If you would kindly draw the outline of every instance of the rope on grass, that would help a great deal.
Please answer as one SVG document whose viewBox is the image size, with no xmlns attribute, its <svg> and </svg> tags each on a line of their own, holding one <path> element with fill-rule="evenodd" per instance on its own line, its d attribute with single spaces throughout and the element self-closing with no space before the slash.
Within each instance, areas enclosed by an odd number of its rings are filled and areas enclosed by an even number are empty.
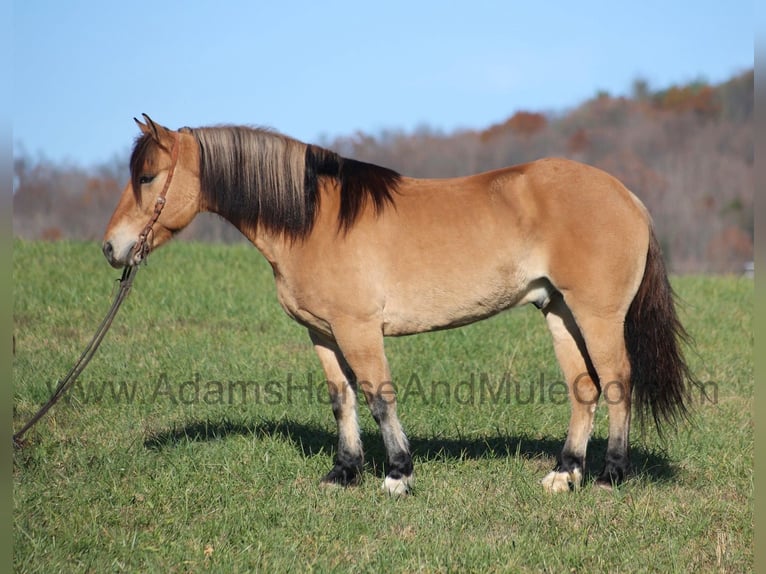
<svg viewBox="0 0 766 574">
<path fill-rule="evenodd" d="M 29 421 L 18 431 L 13 436 L 14 449 L 24 447 L 23 435 L 46 414 L 74 383 L 85 368 L 96 352 L 100 344 L 110 327 L 122 303 L 128 295 L 139 266 L 126 266 L 119 281 L 119 290 L 112 304 L 93 337 L 77 361 L 67 374 L 65 378 L 60 381 L 49 399 Z"/>
</svg>

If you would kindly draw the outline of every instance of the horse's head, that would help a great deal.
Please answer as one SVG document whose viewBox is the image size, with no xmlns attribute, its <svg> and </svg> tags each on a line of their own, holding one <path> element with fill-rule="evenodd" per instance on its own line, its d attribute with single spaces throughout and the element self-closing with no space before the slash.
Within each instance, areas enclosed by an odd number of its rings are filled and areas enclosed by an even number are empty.
<svg viewBox="0 0 766 574">
<path fill-rule="evenodd" d="M 165 243 L 176 233 L 188 225 L 200 210 L 199 151 L 195 137 L 185 129 L 175 133 L 154 122 L 144 114 L 145 124 L 135 119 L 142 133 L 134 147 L 130 163 L 131 177 L 124 190 L 105 232 L 103 246 L 104 255 L 112 266 L 118 268 L 139 263 L 146 253 Z"/>
</svg>

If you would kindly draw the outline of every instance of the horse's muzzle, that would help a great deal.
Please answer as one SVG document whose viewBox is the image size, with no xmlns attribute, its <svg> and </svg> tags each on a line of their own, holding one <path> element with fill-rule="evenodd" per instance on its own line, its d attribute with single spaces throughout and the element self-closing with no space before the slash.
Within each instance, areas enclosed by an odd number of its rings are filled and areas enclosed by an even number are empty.
<svg viewBox="0 0 766 574">
<path fill-rule="evenodd" d="M 102 251 L 109 264 L 113 267 L 119 269 L 131 264 L 131 257 L 135 243 L 135 242 L 130 243 L 122 252 L 118 252 L 111 240 L 104 240 L 102 247 Z"/>
</svg>

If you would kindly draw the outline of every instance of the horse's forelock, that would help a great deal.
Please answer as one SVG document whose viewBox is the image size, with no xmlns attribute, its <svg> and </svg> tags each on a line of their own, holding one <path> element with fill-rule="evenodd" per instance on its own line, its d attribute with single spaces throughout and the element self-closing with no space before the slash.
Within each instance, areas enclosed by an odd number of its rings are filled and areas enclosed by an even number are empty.
<svg viewBox="0 0 766 574">
<path fill-rule="evenodd" d="M 136 138 L 130 159 L 130 173 L 132 189 L 136 201 L 140 206 L 141 200 L 141 193 L 140 178 L 143 174 L 144 164 L 149 154 L 157 144 L 154 141 L 150 134 L 143 134 Z"/>
</svg>

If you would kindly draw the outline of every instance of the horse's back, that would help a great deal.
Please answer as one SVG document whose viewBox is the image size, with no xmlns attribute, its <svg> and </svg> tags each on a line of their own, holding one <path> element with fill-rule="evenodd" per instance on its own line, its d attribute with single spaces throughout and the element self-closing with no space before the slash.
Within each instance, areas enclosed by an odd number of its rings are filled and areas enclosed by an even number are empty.
<svg viewBox="0 0 766 574">
<path fill-rule="evenodd" d="M 459 259 L 461 254 L 474 261 L 487 251 L 503 254 L 531 265 L 541 253 L 572 249 L 583 256 L 615 250 L 623 240 L 637 241 L 644 252 L 648 243 L 649 215 L 641 201 L 617 179 L 604 171 L 589 165 L 562 158 L 547 158 L 532 162 L 460 178 L 437 180 L 405 179 L 388 222 L 378 221 L 398 251 L 405 251 L 414 244 L 428 247 L 430 252 Z"/>
<path fill-rule="evenodd" d="M 592 218 L 607 219 L 611 216 L 634 218 L 647 223 L 647 213 L 642 203 L 614 176 L 594 166 L 563 158 L 545 158 L 528 163 L 480 174 L 474 177 L 484 181 L 489 188 L 495 190 L 510 202 L 515 210 L 536 215 L 535 222 L 542 225 L 553 217 L 565 219 L 586 215 Z"/>
</svg>

